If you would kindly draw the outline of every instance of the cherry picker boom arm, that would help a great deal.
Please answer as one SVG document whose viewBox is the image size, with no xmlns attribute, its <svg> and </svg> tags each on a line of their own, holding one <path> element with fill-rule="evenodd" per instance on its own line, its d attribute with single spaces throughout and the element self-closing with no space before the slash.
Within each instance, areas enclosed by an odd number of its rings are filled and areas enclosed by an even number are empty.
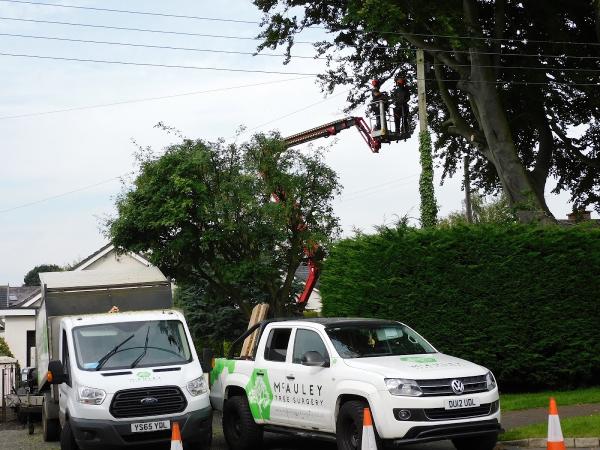
<svg viewBox="0 0 600 450">
<path fill-rule="evenodd" d="M 373 153 L 378 153 L 381 147 L 381 140 L 372 136 L 370 128 L 362 117 L 348 117 L 319 126 L 290 136 L 283 139 L 289 148 L 318 139 L 336 135 L 341 131 L 355 126 Z M 316 256 L 319 250 L 319 246 L 316 243 L 311 246 L 304 246 L 304 252 L 307 258 L 307 262 L 308 274 L 303 291 L 298 298 L 298 304 L 305 306 L 318 280 L 320 273 L 320 268 L 316 261 Z M 282 201 L 283 197 L 278 194 L 273 195 L 277 201 Z"/>
<path fill-rule="evenodd" d="M 342 119 L 322 125 L 318 127 L 311 129 L 283 138 L 289 147 L 291 147 L 315 140 L 320 138 L 324 138 L 338 134 L 341 131 L 355 126 L 358 130 L 365 141 L 370 148 L 372 152 L 377 153 L 381 147 L 381 141 L 371 136 L 371 130 L 362 117 L 347 117 Z"/>
</svg>

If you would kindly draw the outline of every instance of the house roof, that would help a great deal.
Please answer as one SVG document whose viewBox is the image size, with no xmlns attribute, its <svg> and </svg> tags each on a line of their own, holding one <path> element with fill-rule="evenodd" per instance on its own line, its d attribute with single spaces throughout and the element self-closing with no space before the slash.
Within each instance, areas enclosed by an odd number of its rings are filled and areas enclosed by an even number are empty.
<svg viewBox="0 0 600 450">
<path fill-rule="evenodd" d="M 0 308 L 5 308 L 9 306 L 8 295 L 8 287 L 9 286 L 5 285 L 4 286 L 0 286 Z"/>
<path fill-rule="evenodd" d="M 28 299 L 35 294 L 40 291 L 40 288 L 35 286 L 26 286 L 14 287 L 9 285 L 0 286 L 0 308 L 7 308 L 12 307 L 26 301 Z"/>
</svg>

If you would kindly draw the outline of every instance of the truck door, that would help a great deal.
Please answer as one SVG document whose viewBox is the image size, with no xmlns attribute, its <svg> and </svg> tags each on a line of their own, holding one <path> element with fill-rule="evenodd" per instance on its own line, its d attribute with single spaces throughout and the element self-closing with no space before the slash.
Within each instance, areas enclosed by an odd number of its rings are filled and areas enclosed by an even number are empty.
<svg viewBox="0 0 600 450">
<path fill-rule="evenodd" d="M 291 358 L 289 349 L 292 329 L 288 327 L 274 327 L 269 332 L 263 348 L 259 347 L 254 369 L 246 390 L 251 410 L 256 420 L 262 420 L 266 423 L 285 425 L 289 424 L 287 409 L 285 385 L 287 381 L 286 376 Z"/>
<path fill-rule="evenodd" d="M 319 352 L 326 361 L 330 361 L 329 353 L 323 339 L 317 331 L 300 327 L 295 330 L 292 357 L 292 363 L 287 366 L 289 370 L 285 377 L 292 386 L 292 394 L 288 403 L 289 417 L 294 426 L 313 430 L 326 431 L 335 431 L 333 420 L 335 401 L 332 370 L 330 367 L 306 366 L 302 364 L 302 356 L 309 351 Z"/>
<path fill-rule="evenodd" d="M 67 381 L 58 386 L 59 394 L 59 406 L 61 421 L 63 424 L 65 416 L 68 400 L 73 395 L 72 390 L 72 377 L 70 361 L 70 354 L 68 345 L 67 334 L 65 330 L 62 330 L 61 337 L 60 351 L 61 359 L 64 368 L 64 372 L 67 377 Z"/>
</svg>

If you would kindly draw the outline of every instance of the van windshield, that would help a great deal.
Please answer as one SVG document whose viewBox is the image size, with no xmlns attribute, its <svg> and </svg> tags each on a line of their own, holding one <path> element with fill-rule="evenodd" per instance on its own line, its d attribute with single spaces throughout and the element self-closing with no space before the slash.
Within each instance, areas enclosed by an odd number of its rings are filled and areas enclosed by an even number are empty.
<svg viewBox="0 0 600 450">
<path fill-rule="evenodd" d="M 91 371 L 102 370 L 111 370 L 138 367 L 150 367 L 166 365 L 180 365 L 191 361 L 191 353 L 183 325 L 180 320 L 160 320 L 158 321 L 143 321 L 109 323 L 77 327 L 73 329 L 74 344 L 77 363 L 80 369 Z"/>
<path fill-rule="evenodd" d="M 436 353 L 435 349 L 416 332 L 403 324 L 376 324 L 369 324 L 346 325 L 338 327 L 334 326 L 325 329 L 339 355 L 343 358 L 355 358 L 400 355 L 412 355 L 417 354 Z"/>
</svg>

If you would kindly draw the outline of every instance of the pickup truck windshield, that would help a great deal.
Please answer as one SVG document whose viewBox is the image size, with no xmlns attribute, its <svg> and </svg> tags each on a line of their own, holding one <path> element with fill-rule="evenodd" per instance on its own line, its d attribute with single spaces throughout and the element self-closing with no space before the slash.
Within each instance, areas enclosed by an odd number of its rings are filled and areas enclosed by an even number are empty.
<svg viewBox="0 0 600 450">
<path fill-rule="evenodd" d="M 109 323 L 77 327 L 73 329 L 74 344 L 77 363 L 80 369 L 91 371 L 123 369 L 137 367 L 152 367 L 166 365 L 179 365 L 191 361 L 191 353 L 182 322 L 176 320 L 162 320 L 158 321 L 144 321 Z"/>
<path fill-rule="evenodd" d="M 413 330 L 402 324 L 393 325 L 387 324 L 373 324 L 365 325 L 361 324 L 355 326 L 327 327 L 326 331 L 336 350 L 342 358 L 355 358 L 400 355 L 409 355 L 429 353 L 436 353 L 435 349 Z"/>
</svg>

